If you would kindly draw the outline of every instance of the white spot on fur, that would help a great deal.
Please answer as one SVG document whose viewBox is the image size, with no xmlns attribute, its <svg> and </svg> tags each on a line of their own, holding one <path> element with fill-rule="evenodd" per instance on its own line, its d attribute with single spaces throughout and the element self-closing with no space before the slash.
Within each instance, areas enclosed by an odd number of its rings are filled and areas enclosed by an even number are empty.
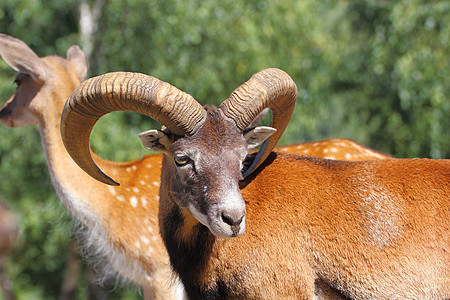
<svg viewBox="0 0 450 300">
<path fill-rule="evenodd" d="M 130 203 L 132 207 L 137 207 L 138 203 L 138 199 L 134 196 L 132 196 L 130 200 Z"/>
<path fill-rule="evenodd" d="M 309 152 L 309 150 L 308 149 L 304 149 L 302 152 L 302 153 L 306 153 L 305 154 Z"/>
<path fill-rule="evenodd" d="M 116 199 L 123 202 L 124 200 L 125 202 L 125 197 L 123 195 L 120 195 L 116 196 Z"/>
<path fill-rule="evenodd" d="M 148 168 L 152 168 L 152 164 L 148 164 L 147 167 Z"/>
<path fill-rule="evenodd" d="M 296 147 L 296 149 L 300 149 L 304 148 L 300 145 Z"/>
<path fill-rule="evenodd" d="M 353 147 L 357 149 L 358 149 L 359 152 L 363 153 L 369 150 L 367 150 L 367 149 L 363 147 L 356 143 L 353 143 Z"/>
<path fill-rule="evenodd" d="M 154 180 L 153 185 L 159 187 L 160 185 L 160 183 L 156 181 L 155 182 Z"/>
<path fill-rule="evenodd" d="M 138 193 L 139 191 L 140 190 L 136 187 L 132 187 L 133 192 Z"/>
<path fill-rule="evenodd" d="M 146 207 L 147 203 L 147 197 L 145 196 L 141 196 L 141 202 L 143 207 Z"/>
<path fill-rule="evenodd" d="M 140 183 L 141 185 L 145 185 L 145 181 L 141 180 Z"/>
<path fill-rule="evenodd" d="M 378 158 L 384 158 L 384 156 L 377 153 L 373 153 L 372 151 L 371 155 Z"/>
<path fill-rule="evenodd" d="M 346 159 L 351 159 L 352 157 L 353 156 L 349 153 L 346 153 L 345 156 Z"/>
<path fill-rule="evenodd" d="M 327 148 L 326 147 L 323 151 L 323 153 L 328 153 L 329 149 Z"/>
<path fill-rule="evenodd" d="M 139 241 L 137 241 L 136 240 L 135 245 L 137 249 L 141 249 L 141 245 Z"/>
<path fill-rule="evenodd" d="M 324 156 L 325 159 L 329 159 L 333 160 L 336 158 L 333 156 Z"/>
<path fill-rule="evenodd" d="M 130 166 L 129 168 L 128 166 L 126 169 L 126 172 L 130 172 L 131 170 Z"/>
<path fill-rule="evenodd" d="M 133 170 L 136 170 L 137 168 L 136 164 L 135 166 L 134 164 L 132 167 Z"/>
<path fill-rule="evenodd" d="M 334 153 L 338 152 L 337 148 L 333 147 L 329 150 Z"/>
<path fill-rule="evenodd" d="M 149 245 L 150 244 L 150 240 L 146 237 L 145 236 L 141 236 L 141 240 L 144 244 Z"/>
<path fill-rule="evenodd" d="M 112 186 L 108 185 L 107 184 L 107 188 L 110 193 L 115 196 L 116 194 L 116 188 Z"/>
</svg>

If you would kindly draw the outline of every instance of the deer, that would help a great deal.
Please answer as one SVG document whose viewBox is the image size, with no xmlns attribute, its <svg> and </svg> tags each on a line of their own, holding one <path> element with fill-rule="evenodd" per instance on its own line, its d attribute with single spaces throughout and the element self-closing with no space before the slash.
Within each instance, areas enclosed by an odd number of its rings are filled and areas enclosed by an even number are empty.
<svg viewBox="0 0 450 300">
<path fill-rule="evenodd" d="M 338 161 L 271 151 L 285 129 L 294 109 L 297 95 L 296 85 L 290 76 L 279 68 L 261 70 L 236 89 L 217 107 L 203 107 L 190 95 L 169 84 L 149 75 L 127 72 L 113 72 L 87 79 L 75 90 L 66 102 L 61 119 L 61 135 L 68 153 L 85 172 L 100 182 L 113 186 L 120 186 L 121 176 L 109 173 L 94 161 L 89 148 L 89 136 L 97 120 L 109 112 L 125 110 L 147 115 L 165 125 L 162 130 L 151 129 L 141 133 L 140 137 L 146 149 L 163 152 L 159 206 L 160 231 L 169 255 L 172 268 L 181 280 L 189 299 L 313 299 L 318 285 L 323 284 L 352 299 L 448 299 L 450 295 L 449 221 L 450 161 L 425 159 L 385 159 L 358 161 Z M 273 111 L 271 125 L 247 129 L 247 125 L 267 106 Z M 261 148 L 250 164 L 246 164 L 248 149 L 261 144 Z"/>
<path fill-rule="evenodd" d="M 59 198 L 72 215 L 87 229 L 82 233 L 85 246 L 89 249 L 95 249 L 100 256 L 106 257 L 110 270 L 103 270 L 109 275 L 118 272 L 120 276 L 144 287 L 144 299 L 180 299 L 184 297 L 180 286 L 173 282 L 167 253 L 159 233 L 157 221 L 159 178 L 159 172 L 146 174 L 142 171 L 152 167 L 160 169 L 162 158 L 150 155 L 132 162 L 116 163 L 98 158 L 99 162 L 112 173 L 126 173 L 130 184 L 125 184 L 119 188 L 107 186 L 91 179 L 72 160 L 65 149 L 60 134 L 60 120 L 65 100 L 87 75 L 87 66 L 84 54 L 78 46 L 74 45 L 67 50 L 67 59 L 54 55 L 39 58 L 23 41 L 0 33 L 0 56 L 15 70 L 20 72 L 16 77 L 17 90 L 0 109 L 0 120 L 6 126 L 11 127 L 39 125 L 41 138 L 52 183 Z"/>
<path fill-rule="evenodd" d="M 65 58 L 53 55 L 40 58 L 23 41 L 0 33 L 0 55 L 15 70 L 19 72 L 15 80 L 17 90 L 0 109 L 0 121 L 6 126 L 13 127 L 39 125 L 43 145 L 52 182 L 59 197 L 65 206 L 82 224 L 86 225 L 85 242 L 87 248 L 97 250 L 99 255 L 105 255 L 113 270 L 105 270 L 108 274 L 117 272 L 122 277 L 143 287 L 145 299 L 166 299 L 181 298 L 182 288 L 173 289 L 166 279 L 173 277 L 167 275 L 169 262 L 167 251 L 159 235 L 159 230 L 157 222 L 161 164 L 163 158 L 162 154 L 148 155 L 138 160 L 120 163 L 104 160 L 93 153 L 95 160 L 115 176 L 122 176 L 120 187 L 112 187 L 98 182 L 86 174 L 72 160 L 65 149 L 60 134 L 60 119 L 65 101 L 85 77 L 87 73 L 87 65 L 83 51 L 76 45 L 70 47 Z M 392 157 L 347 139 L 332 139 L 312 143 L 288 145 L 274 150 L 345 160 L 386 159 Z M 138 238 L 131 234 L 137 230 L 138 224 L 144 224 L 144 228 L 138 228 Z M 84 188 L 79 188 L 82 181 Z"/>
</svg>

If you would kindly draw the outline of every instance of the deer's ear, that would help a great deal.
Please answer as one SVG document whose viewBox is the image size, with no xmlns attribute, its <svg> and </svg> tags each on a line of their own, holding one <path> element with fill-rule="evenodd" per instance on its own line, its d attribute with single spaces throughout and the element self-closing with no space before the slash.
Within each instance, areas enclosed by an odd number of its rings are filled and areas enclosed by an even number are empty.
<svg viewBox="0 0 450 300">
<path fill-rule="evenodd" d="M 4 60 L 10 67 L 19 72 L 29 75 L 34 81 L 39 82 L 44 82 L 47 77 L 49 67 L 22 41 L 4 34 L 0 34 L 0 54 Z"/>
<path fill-rule="evenodd" d="M 66 56 L 67 60 L 69 60 L 74 66 L 79 79 L 82 80 L 86 77 L 87 73 L 87 69 L 88 69 L 85 55 L 83 51 L 76 45 L 72 45 L 68 50 Z"/>
<path fill-rule="evenodd" d="M 246 139 L 248 145 L 248 149 L 251 149 L 256 147 L 260 145 L 275 132 L 276 132 L 276 129 L 271 127 L 265 126 L 261 126 L 253 128 L 252 128 L 245 130 L 244 134 L 244 138 Z"/>
<path fill-rule="evenodd" d="M 163 131 L 154 129 L 146 131 L 139 134 L 139 136 L 145 148 L 152 151 L 162 152 L 168 154 L 170 151 L 170 147 L 172 143 L 171 134 L 168 132 Z"/>
</svg>

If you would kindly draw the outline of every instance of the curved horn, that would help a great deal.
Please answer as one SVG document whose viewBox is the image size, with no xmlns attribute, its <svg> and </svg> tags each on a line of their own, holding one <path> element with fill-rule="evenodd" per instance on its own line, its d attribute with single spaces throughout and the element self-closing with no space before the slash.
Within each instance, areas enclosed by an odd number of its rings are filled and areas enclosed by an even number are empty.
<svg viewBox="0 0 450 300">
<path fill-rule="evenodd" d="M 269 68 L 261 71 L 255 74 L 246 82 L 234 90 L 230 96 L 219 106 L 226 115 L 234 120 L 239 129 L 243 131 L 261 111 L 268 107 L 272 109 L 272 122 L 271 126 L 277 130 L 270 138 L 263 143 L 256 157 L 248 169 L 243 173 L 244 177 L 251 173 L 265 160 L 277 143 L 284 131 L 292 115 L 294 109 L 297 96 L 297 88 L 291 77 L 285 72 L 279 69 L 273 68 Z"/>
<path fill-rule="evenodd" d="M 164 125 L 173 133 L 177 135 L 193 135 L 205 119 L 206 113 L 202 106 L 191 96 L 169 84 L 153 77 L 144 74 L 125 72 L 114 72 L 92 78 L 85 81 L 74 91 L 66 103 L 61 117 L 61 133 L 64 144 L 68 152 L 77 164 L 85 171 L 99 181 L 113 185 L 119 184 L 103 173 L 92 160 L 89 145 L 89 137 L 93 127 L 101 116 L 114 111 L 132 111 L 147 115 Z"/>
</svg>

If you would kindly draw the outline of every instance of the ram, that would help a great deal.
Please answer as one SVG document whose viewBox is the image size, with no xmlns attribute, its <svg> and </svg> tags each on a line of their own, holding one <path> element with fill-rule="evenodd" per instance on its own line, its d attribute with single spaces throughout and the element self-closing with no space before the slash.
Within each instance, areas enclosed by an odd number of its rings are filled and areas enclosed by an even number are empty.
<svg viewBox="0 0 450 300">
<path fill-rule="evenodd" d="M 105 74 L 85 81 L 77 88 L 66 103 L 62 117 L 62 138 L 69 153 L 81 168 L 99 181 L 113 185 L 118 184 L 101 171 L 92 160 L 89 148 L 89 137 L 92 128 L 100 117 L 112 111 L 127 110 L 145 114 L 165 124 L 166 130 L 150 130 L 142 133 L 141 138 L 147 148 L 164 152 L 161 177 L 159 219 L 161 233 L 169 254 L 172 267 L 180 277 L 190 299 L 313 299 L 316 284 L 324 284 L 335 289 L 345 297 L 356 299 L 448 299 L 450 295 L 449 225 L 450 164 L 449 160 L 395 159 L 348 162 L 270 152 L 282 133 L 292 113 L 297 93 L 295 84 L 285 72 L 277 69 L 267 69 L 257 73 L 248 81 L 238 88 L 218 107 L 204 108 L 189 95 L 153 77 L 141 74 L 121 72 Z M 272 108 L 274 130 L 267 127 L 246 128 L 253 118 L 266 107 Z M 248 169 L 241 170 L 249 147 L 255 146 L 271 134 Z"/>
<path fill-rule="evenodd" d="M 54 55 L 40 58 L 22 41 L 0 33 L 0 54 L 11 67 L 21 73 L 16 76 L 17 91 L 0 109 L 0 120 L 5 126 L 14 127 L 40 124 L 41 135 L 52 180 L 59 197 L 68 209 L 88 227 L 88 243 L 106 255 L 112 268 L 124 277 L 143 286 L 146 298 L 169 299 L 174 297 L 173 288 L 166 281 L 166 267 L 169 263 L 167 253 L 160 237 L 157 222 L 158 200 L 162 155 L 150 155 L 136 161 L 124 163 L 118 163 L 102 160 L 96 156 L 96 161 L 113 174 L 121 177 L 122 186 L 118 187 L 110 187 L 98 182 L 85 174 L 71 159 L 64 148 L 60 135 L 60 120 L 64 103 L 86 74 L 87 68 L 83 52 L 76 46 L 71 47 L 67 54 L 67 59 Z M 335 139 L 287 146 L 278 150 L 332 158 L 358 160 L 388 158 L 389 156 L 370 149 L 350 140 L 342 139 Z M 80 189 L 79 180 L 83 180 L 83 188 Z"/>
</svg>

